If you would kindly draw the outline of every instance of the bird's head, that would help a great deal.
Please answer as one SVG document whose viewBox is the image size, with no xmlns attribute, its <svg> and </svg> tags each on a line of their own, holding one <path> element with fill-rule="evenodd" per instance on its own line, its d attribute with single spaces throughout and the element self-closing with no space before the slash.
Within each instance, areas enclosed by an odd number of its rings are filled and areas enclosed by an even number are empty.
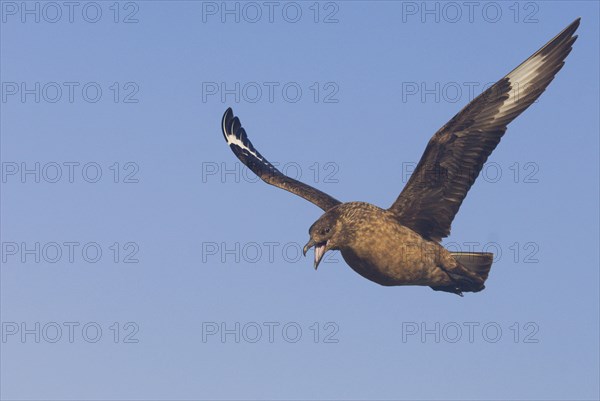
<svg viewBox="0 0 600 401">
<path fill-rule="evenodd" d="M 342 250 L 349 249 L 361 243 L 361 237 L 360 233 L 365 231 L 365 227 L 372 226 L 373 222 L 378 222 L 387 219 L 387 212 L 373 205 L 363 202 L 348 202 L 336 206 L 330 209 L 317 220 L 309 229 L 310 240 L 305 246 L 303 250 L 304 256 L 311 247 L 315 246 L 315 252 L 314 267 L 317 268 L 325 253 L 330 250 Z"/>
<path fill-rule="evenodd" d="M 314 246 L 315 250 L 314 267 L 316 271 L 320 262 L 326 252 L 333 249 L 339 249 L 339 245 L 343 242 L 341 241 L 342 229 L 342 223 L 338 211 L 334 208 L 321 216 L 309 229 L 310 239 L 303 249 L 304 256 L 310 248 Z"/>
</svg>

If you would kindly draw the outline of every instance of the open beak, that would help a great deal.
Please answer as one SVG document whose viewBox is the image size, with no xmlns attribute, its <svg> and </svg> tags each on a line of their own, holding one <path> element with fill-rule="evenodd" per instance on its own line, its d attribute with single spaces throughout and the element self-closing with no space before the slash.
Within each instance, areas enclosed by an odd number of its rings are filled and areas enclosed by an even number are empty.
<svg viewBox="0 0 600 401">
<path fill-rule="evenodd" d="M 314 262 L 314 267 L 316 271 L 322 258 L 325 253 L 327 242 L 317 243 L 311 238 L 308 243 L 304 246 L 303 251 L 304 256 L 306 256 L 306 254 L 309 249 L 314 246 L 315 247 L 314 254 L 315 255 Z"/>
</svg>

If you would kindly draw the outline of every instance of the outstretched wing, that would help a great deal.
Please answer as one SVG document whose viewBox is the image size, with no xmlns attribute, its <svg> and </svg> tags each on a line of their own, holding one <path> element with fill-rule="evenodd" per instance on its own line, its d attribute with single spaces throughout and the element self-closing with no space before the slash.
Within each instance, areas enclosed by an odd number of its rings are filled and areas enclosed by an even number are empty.
<svg viewBox="0 0 600 401">
<path fill-rule="evenodd" d="M 232 109 L 228 108 L 223 116 L 222 123 L 222 129 L 224 137 L 231 149 L 238 159 L 260 178 L 267 183 L 283 189 L 295 194 L 313 203 L 325 211 L 341 203 L 341 202 L 323 192 L 301 182 L 284 175 L 256 150 L 248 138 L 247 135 L 238 118 L 234 116 Z"/>
<path fill-rule="evenodd" d="M 506 129 L 508 124 L 532 104 L 543 92 L 563 65 L 577 37 L 573 35 L 581 20 L 577 19 L 554 38 L 515 69 L 472 101 L 445 125 L 431 138 L 421 159 L 406 186 L 390 209 L 397 215 L 400 222 L 428 239 L 439 241 L 450 234 L 451 223 L 466 195 L 489 156 L 498 144 Z"/>
</svg>

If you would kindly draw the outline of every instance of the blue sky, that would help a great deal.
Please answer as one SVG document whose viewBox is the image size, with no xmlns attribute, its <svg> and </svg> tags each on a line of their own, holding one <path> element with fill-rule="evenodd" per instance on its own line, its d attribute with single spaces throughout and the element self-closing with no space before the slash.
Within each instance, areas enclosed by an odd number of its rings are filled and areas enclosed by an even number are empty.
<svg viewBox="0 0 600 401">
<path fill-rule="evenodd" d="M 391 2 L 204 2 L 198 1 L 80 2 L 70 7 L 63 3 L 2 1 L 0 40 L 1 122 L 1 308 L 1 399 L 599 399 L 599 7 L 598 2 Z M 314 272 L 311 253 L 307 259 L 298 254 L 321 210 L 308 202 L 259 181 L 239 163 L 223 141 L 219 125 L 222 114 L 231 105 L 257 148 L 284 171 L 345 201 L 360 200 L 387 207 L 395 200 L 431 135 L 485 87 L 506 74 L 580 15 L 582 19 L 577 42 L 564 67 L 539 100 L 512 124 L 465 201 L 444 244 L 456 250 L 492 251 L 497 255 L 485 291 L 462 298 L 421 287 L 383 288 L 356 275 L 335 252 Z"/>
</svg>

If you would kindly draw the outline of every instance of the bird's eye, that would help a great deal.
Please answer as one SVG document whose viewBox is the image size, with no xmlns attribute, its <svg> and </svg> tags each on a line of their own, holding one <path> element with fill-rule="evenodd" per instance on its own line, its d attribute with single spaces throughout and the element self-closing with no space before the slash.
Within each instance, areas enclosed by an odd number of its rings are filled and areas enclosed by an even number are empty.
<svg viewBox="0 0 600 401">
<path fill-rule="evenodd" d="M 329 233 L 330 232 L 330 228 L 328 227 L 324 229 L 323 232 L 325 234 Z"/>
</svg>

